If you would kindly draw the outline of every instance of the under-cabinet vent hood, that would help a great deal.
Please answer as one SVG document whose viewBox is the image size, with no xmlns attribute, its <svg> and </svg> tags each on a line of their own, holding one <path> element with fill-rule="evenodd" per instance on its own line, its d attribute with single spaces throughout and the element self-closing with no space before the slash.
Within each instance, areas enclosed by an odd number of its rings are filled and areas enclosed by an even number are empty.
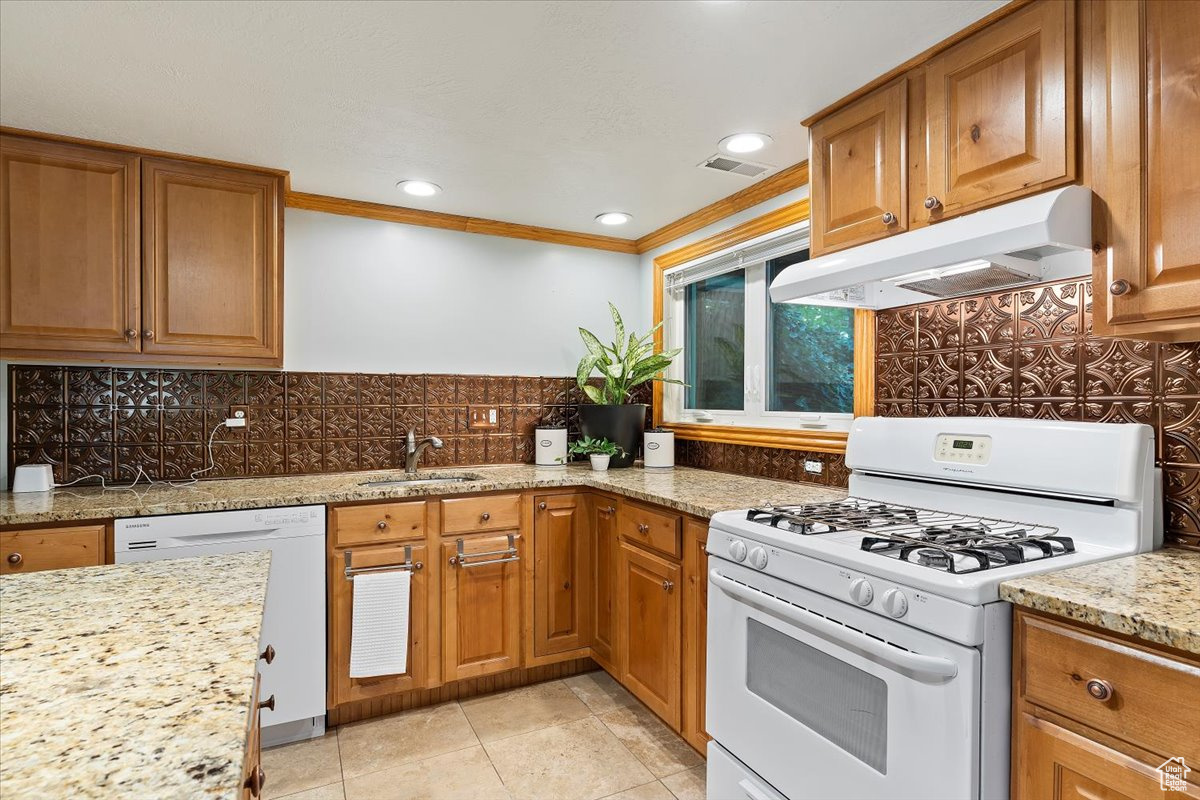
<svg viewBox="0 0 1200 800">
<path fill-rule="evenodd" d="M 769 289 L 772 301 L 861 307 L 878 309 L 997 290 L 1043 281 L 1086 275 L 1090 272 L 1092 193 L 1086 186 L 1068 186 L 789 266 L 774 281 Z"/>
</svg>

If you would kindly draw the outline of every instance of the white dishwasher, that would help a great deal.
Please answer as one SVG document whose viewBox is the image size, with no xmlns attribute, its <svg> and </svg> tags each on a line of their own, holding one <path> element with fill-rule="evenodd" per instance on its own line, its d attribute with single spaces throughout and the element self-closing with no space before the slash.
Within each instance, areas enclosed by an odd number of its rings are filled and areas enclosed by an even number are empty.
<svg viewBox="0 0 1200 800">
<path fill-rule="evenodd" d="M 325 724 L 326 669 L 325 566 L 325 507 L 320 505 L 127 518 L 115 520 L 115 562 L 128 563 L 263 550 L 273 552 L 261 636 L 262 647 L 271 646 L 276 654 L 272 663 L 258 662 L 262 678 L 260 694 L 264 700 L 274 695 L 275 707 L 262 709 L 262 742 L 266 746 L 323 735 Z"/>
</svg>

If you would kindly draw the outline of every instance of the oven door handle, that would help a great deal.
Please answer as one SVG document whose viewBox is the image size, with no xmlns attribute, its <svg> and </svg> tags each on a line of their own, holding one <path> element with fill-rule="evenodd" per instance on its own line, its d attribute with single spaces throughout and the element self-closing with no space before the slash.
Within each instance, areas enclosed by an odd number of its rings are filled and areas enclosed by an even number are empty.
<svg viewBox="0 0 1200 800">
<path fill-rule="evenodd" d="M 714 569 L 710 571 L 711 581 L 725 593 L 759 610 L 803 629 L 827 641 L 868 655 L 876 662 L 902 673 L 927 682 L 942 681 L 954 678 L 958 673 L 958 666 L 954 661 L 945 658 L 922 655 L 895 647 L 884 642 L 732 580 Z"/>
</svg>

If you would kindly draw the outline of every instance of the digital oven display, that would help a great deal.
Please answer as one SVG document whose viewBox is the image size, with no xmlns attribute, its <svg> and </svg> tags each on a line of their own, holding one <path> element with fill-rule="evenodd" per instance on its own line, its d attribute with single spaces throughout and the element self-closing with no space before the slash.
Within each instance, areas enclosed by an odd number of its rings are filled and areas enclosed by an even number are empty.
<svg viewBox="0 0 1200 800">
<path fill-rule="evenodd" d="M 966 440 L 954 439 L 951 446 L 955 449 L 966 450 L 970 450 L 974 448 L 974 442 L 971 440 Z"/>
</svg>

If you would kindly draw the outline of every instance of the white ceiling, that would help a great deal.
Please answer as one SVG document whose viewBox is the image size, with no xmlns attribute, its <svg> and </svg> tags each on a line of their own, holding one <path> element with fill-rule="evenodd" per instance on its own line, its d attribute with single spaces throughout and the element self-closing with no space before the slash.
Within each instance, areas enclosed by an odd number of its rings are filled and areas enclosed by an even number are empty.
<svg viewBox="0 0 1200 800">
<path fill-rule="evenodd" d="M 295 190 L 537 225 L 637 237 L 752 183 L 746 178 L 695 168 L 732 131 L 763 131 L 776 141 L 755 157 L 780 169 L 806 157 L 807 137 L 800 120 L 1002 4 L 1003 0 L 813 0 L 809 2 L 155 2 L 55 2 L 6 0 L 0 4 L 0 122 L 12 126 L 289 169 Z M 393 187 L 402 178 L 429 179 L 445 187 L 435 198 L 410 198 Z M 607 228 L 592 222 L 597 212 L 625 209 L 636 217 L 627 227 Z"/>
</svg>

